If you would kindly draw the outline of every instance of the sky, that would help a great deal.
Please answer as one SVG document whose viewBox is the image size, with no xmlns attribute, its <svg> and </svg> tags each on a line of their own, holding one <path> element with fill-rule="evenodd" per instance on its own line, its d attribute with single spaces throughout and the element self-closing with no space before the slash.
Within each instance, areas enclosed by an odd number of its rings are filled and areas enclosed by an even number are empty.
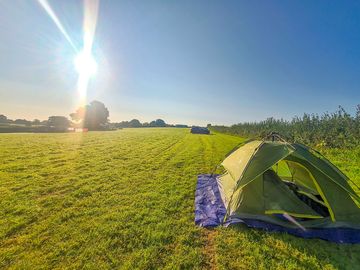
<svg viewBox="0 0 360 270">
<path fill-rule="evenodd" d="M 99 2 L 98 17 L 92 53 L 98 64 L 97 72 L 90 80 L 87 92 L 87 101 L 98 100 L 104 103 L 109 110 L 111 121 L 138 119 L 143 122 L 161 118 L 167 122 L 204 125 L 208 123 L 228 125 L 246 121 L 257 121 L 270 117 L 290 119 L 294 116 L 310 113 L 334 112 L 341 104 L 349 113 L 354 113 L 356 105 L 360 103 L 360 1 L 208 1 L 104 0 Z M 50 115 L 68 115 L 79 106 L 76 96 L 77 74 L 74 65 L 75 50 L 36 0 L 0 0 L 0 113 L 12 119 L 20 118 L 45 120 Z M 78 48 L 82 48 L 84 1 L 48 1 L 72 41 Z"/>
</svg>

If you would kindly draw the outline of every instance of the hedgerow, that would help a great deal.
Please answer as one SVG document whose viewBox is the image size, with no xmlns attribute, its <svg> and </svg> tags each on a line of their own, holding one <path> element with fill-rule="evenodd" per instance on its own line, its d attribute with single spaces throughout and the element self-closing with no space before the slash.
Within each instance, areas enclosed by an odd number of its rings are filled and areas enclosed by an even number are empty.
<svg viewBox="0 0 360 270">
<path fill-rule="evenodd" d="M 338 110 L 332 113 L 325 113 L 321 115 L 315 114 L 309 114 L 305 113 L 302 117 L 295 117 L 291 120 L 269 118 L 263 121 L 257 122 L 248 122 L 236 124 L 229 127 L 225 126 L 212 126 L 211 129 L 219 132 L 233 134 L 248 138 L 262 138 L 271 132 L 277 132 L 289 141 L 302 143 L 313 146 L 335 148 L 350 148 L 360 145 L 360 104 L 356 109 L 355 115 L 348 114 L 343 107 L 339 106 Z"/>
</svg>

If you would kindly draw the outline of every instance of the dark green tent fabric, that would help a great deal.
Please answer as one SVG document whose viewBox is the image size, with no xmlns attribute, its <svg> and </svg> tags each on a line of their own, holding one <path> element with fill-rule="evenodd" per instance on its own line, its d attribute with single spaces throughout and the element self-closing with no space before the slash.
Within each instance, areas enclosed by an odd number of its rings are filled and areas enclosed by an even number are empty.
<svg viewBox="0 0 360 270">
<path fill-rule="evenodd" d="M 299 217 L 303 217 L 320 218 L 322 217 L 312 209 L 298 198 L 289 188 L 277 175 L 274 171 L 268 169 L 263 175 L 264 186 L 265 208 L 265 213 L 273 214 L 276 213 L 287 213 L 294 216 Z"/>
<path fill-rule="evenodd" d="M 263 183 L 263 177 L 264 176 L 260 175 L 253 181 L 248 185 L 241 189 L 239 189 L 235 192 L 233 197 L 234 199 L 231 204 L 229 211 L 234 212 L 252 214 L 264 214 L 264 208 Z"/>
</svg>

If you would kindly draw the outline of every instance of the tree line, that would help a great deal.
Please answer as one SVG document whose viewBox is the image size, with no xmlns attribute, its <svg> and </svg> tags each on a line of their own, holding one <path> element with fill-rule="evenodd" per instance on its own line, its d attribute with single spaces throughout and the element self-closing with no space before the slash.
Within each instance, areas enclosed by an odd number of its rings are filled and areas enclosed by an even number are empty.
<svg viewBox="0 0 360 270">
<path fill-rule="evenodd" d="M 269 118 L 259 122 L 248 122 L 240 123 L 230 126 L 212 126 L 211 129 L 215 131 L 237 135 L 248 138 L 262 138 L 273 131 L 277 132 L 283 137 L 289 141 L 294 142 L 299 142 L 308 145 L 319 147 L 328 147 L 333 148 L 352 147 L 360 145 L 360 105 L 357 105 L 355 115 L 348 114 L 343 107 L 339 106 L 338 110 L 332 113 L 325 113 L 321 115 L 305 113 L 301 118 L 297 116 L 289 120 Z"/>
<path fill-rule="evenodd" d="M 97 101 L 93 101 L 88 104 L 79 108 L 73 113 L 69 114 L 71 120 L 64 116 L 50 116 L 47 120 L 41 121 L 37 119 L 31 121 L 24 119 L 19 119 L 13 120 L 9 119 L 4 115 L 0 115 L 0 132 L 67 132 L 71 127 L 76 128 L 86 128 L 89 130 L 105 130 L 109 129 L 109 111 L 102 102 Z"/>
<path fill-rule="evenodd" d="M 175 124 L 177 125 L 168 124 L 163 120 L 162 119 L 158 119 L 154 120 L 155 121 L 141 123 L 138 119 L 133 119 L 129 121 L 124 121 L 116 123 L 112 123 L 113 126 L 117 128 L 131 128 L 150 127 L 170 127 L 187 128 L 188 126 L 189 125 L 181 124 Z"/>
<path fill-rule="evenodd" d="M 0 114 L 0 132 L 65 132 L 72 128 L 85 128 L 89 130 L 112 130 L 120 128 L 137 127 L 188 127 L 185 125 L 172 125 L 166 124 L 164 120 L 160 119 L 155 120 L 148 123 L 142 123 L 136 119 L 129 121 L 124 121 L 117 123 L 111 123 L 109 120 L 109 111 L 103 103 L 98 101 L 93 101 L 88 104 L 79 108 L 74 112 L 69 115 L 71 120 L 64 116 L 50 116 L 47 120 L 41 121 L 37 119 L 31 121 L 24 119 L 19 119 L 13 120 L 8 118 L 4 115 Z"/>
</svg>

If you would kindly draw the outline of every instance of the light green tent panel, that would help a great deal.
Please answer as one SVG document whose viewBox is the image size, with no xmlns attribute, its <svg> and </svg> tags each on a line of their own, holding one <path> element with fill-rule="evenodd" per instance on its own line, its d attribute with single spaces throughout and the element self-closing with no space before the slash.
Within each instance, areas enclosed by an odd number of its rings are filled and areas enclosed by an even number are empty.
<svg viewBox="0 0 360 270">
<path fill-rule="evenodd" d="M 280 161 L 276 163 L 276 164 L 272 166 L 272 169 L 279 175 L 281 179 L 285 179 L 290 181 L 292 179 L 292 175 L 290 170 L 286 162 L 287 161 L 281 160 Z"/>
<path fill-rule="evenodd" d="M 233 193 L 236 182 L 235 181 L 229 173 L 227 173 L 217 178 L 217 181 L 220 193 L 225 206 L 227 208 L 231 197 Z"/>
<path fill-rule="evenodd" d="M 225 159 L 222 163 L 222 165 L 232 177 L 234 179 L 237 181 L 240 177 L 243 172 L 246 165 L 247 165 L 253 154 L 262 142 L 260 141 L 253 141 L 244 145 L 238 149 Z"/>
<path fill-rule="evenodd" d="M 301 187 L 302 186 L 311 191 L 312 194 L 319 194 L 316 187 L 314 180 L 315 182 L 315 180 L 313 176 L 308 169 L 299 163 L 293 162 L 288 160 L 284 161 L 287 163 L 292 175 L 292 181 Z"/>
<path fill-rule="evenodd" d="M 243 187 L 258 176 L 260 175 L 275 164 L 293 152 L 294 150 L 291 145 L 283 143 L 277 142 L 270 143 L 263 143 L 256 152 L 250 160 L 241 178 L 237 184 L 237 188 Z"/>
<path fill-rule="evenodd" d="M 314 183 L 314 178 L 306 168 L 300 164 L 287 160 L 285 158 L 271 167 L 281 179 L 287 181 L 295 183 L 297 185 L 301 192 L 307 193 L 309 195 L 317 195 L 319 194 Z"/>
</svg>

